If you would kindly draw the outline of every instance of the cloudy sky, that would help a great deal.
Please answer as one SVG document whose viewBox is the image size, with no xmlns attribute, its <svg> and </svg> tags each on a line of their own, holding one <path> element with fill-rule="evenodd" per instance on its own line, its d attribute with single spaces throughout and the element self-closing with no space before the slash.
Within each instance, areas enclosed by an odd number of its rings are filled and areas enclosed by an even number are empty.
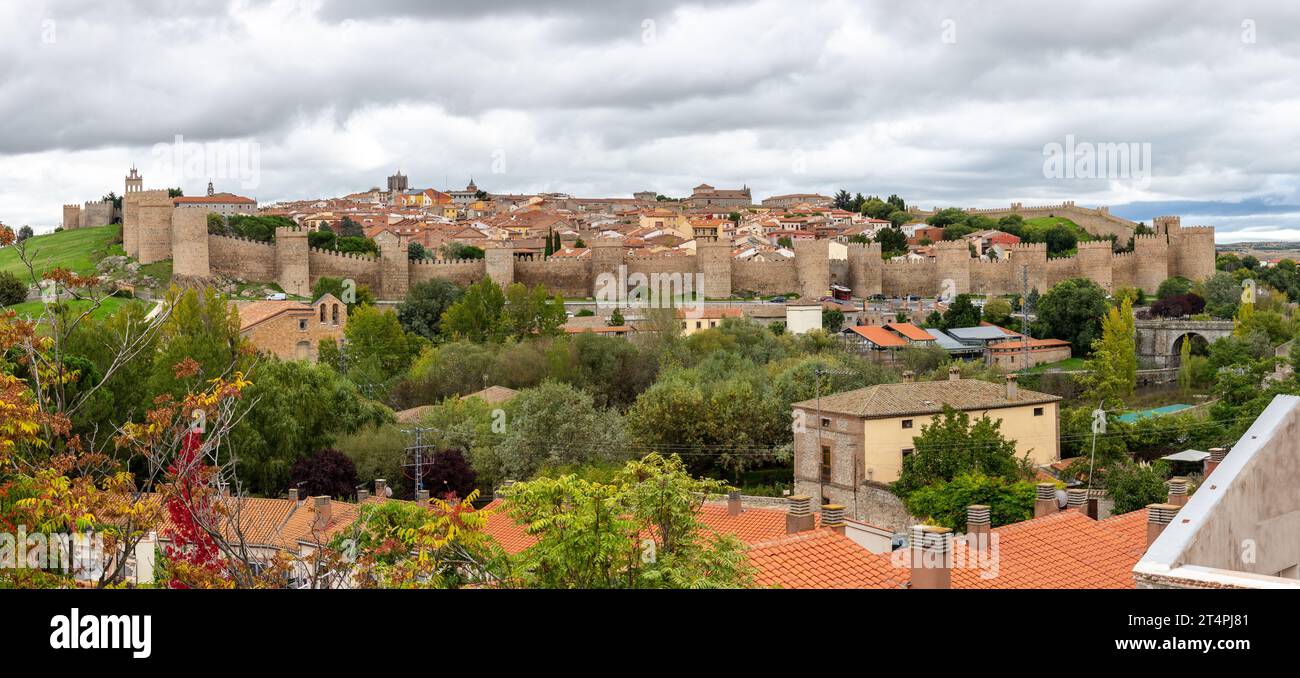
<svg viewBox="0 0 1300 678">
<path fill-rule="evenodd" d="M 558 191 L 587 196 L 624 196 L 643 189 L 681 197 L 702 180 L 719 187 L 751 186 L 757 198 L 788 192 L 898 194 L 915 204 L 977 206 L 1074 200 L 1139 219 L 1167 213 L 1219 227 L 1221 239 L 1300 239 L 1300 3 L 1229 3 L 1191 0 L 1089 2 L 1087 8 L 1055 2 L 622 1 L 587 2 L 374 0 L 224 1 L 0 0 L 0 222 L 50 229 L 60 220 L 60 206 L 122 191 L 122 175 L 134 163 L 152 188 L 181 185 L 188 195 L 201 193 L 211 174 L 218 188 L 253 196 L 261 202 L 338 195 L 375 186 L 400 167 L 418 187 L 461 188 L 471 178 L 491 192 Z"/>
</svg>

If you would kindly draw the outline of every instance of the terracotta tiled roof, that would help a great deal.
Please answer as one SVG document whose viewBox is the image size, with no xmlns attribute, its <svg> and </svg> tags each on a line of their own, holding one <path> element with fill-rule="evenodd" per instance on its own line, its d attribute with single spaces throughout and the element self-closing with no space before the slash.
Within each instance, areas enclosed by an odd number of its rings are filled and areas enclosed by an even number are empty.
<svg viewBox="0 0 1300 678">
<path fill-rule="evenodd" d="M 288 544 L 304 543 L 326 543 L 336 534 L 352 524 L 359 515 L 359 504 L 330 500 L 330 522 L 321 530 L 316 530 L 314 524 L 316 513 L 314 498 L 308 497 L 300 507 L 290 515 L 283 529 L 283 538 Z"/>
<path fill-rule="evenodd" d="M 206 195 L 191 197 L 178 197 L 174 199 L 174 204 L 256 204 L 255 200 L 249 198 L 228 193 L 217 193 L 210 196 Z"/>
<path fill-rule="evenodd" d="M 879 346 L 888 348 L 897 347 L 903 347 L 908 344 L 905 340 L 891 333 L 883 327 L 879 326 L 855 326 L 847 329 Z"/>
<path fill-rule="evenodd" d="M 744 508 L 739 516 L 729 516 L 726 503 L 706 502 L 700 507 L 699 518 L 704 524 L 719 533 L 733 535 L 746 544 L 752 544 L 769 541 L 786 535 L 786 523 L 787 511 L 779 509 Z M 820 515 L 815 513 L 815 520 L 820 521 Z"/>
<path fill-rule="evenodd" d="M 528 534 L 526 527 L 517 523 L 505 512 L 502 499 L 495 499 L 481 510 L 489 512 L 484 531 L 490 536 L 508 553 L 513 555 L 522 552 L 537 542 L 536 538 Z"/>
<path fill-rule="evenodd" d="M 300 311 L 313 312 L 313 307 L 305 303 L 294 301 L 274 301 L 265 300 L 261 301 L 237 302 L 236 308 L 240 321 L 240 330 L 245 331 L 277 315 L 289 312 Z"/>
<path fill-rule="evenodd" d="M 948 380 L 883 384 L 821 397 L 820 410 L 868 418 L 940 413 L 945 404 L 961 410 L 979 410 L 1060 401 L 1061 397 L 1018 388 L 1014 399 L 1008 399 L 1006 386 L 975 379 Z M 818 407 L 814 400 L 794 403 L 795 407 L 814 408 Z"/>
<path fill-rule="evenodd" d="M 1026 343 L 1031 350 L 1036 349 L 1063 347 L 1070 347 L 1070 342 L 1058 339 L 1031 339 L 1027 342 L 1022 340 L 1013 340 L 1001 341 L 989 344 L 988 348 L 992 350 L 1019 350 L 1024 348 Z"/>
<path fill-rule="evenodd" d="M 497 404 L 507 402 L 511 400 L 518 395 L 518 391 L 505 387 L 494 385 L 462 397 L 467 398 L 478 398 L 489 404 Z"/>
<path fill-rule="evenodd" d="M 934 341 L 935 337 L 922 328 L 910 323 L 887 323 L 885 327 L 896 332 L 913 341 Z"/>
<path fill-rule="evenodd" d="M 836 589 L 859 588 L 879 589 L 902 588 L 910 575 L 909 570 L 893 567 L 888 556 L 871 553 L 843 535 L 829 529 L 820 529 L 782 537 L 753 545 L 748 552 L 751 564 L 756 568 L 755 583 L 762 587 Z"/>
</svg>

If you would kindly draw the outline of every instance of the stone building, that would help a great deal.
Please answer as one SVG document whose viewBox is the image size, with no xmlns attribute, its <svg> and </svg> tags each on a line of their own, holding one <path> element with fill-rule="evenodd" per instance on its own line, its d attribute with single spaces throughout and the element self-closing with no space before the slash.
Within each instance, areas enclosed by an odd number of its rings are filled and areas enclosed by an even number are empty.
<svg viewBox="0 0 1300 678">
<path fill-rule="evenodd" d="M 249 340 L 260 351 L 274 355 L 284 360 L 302 360 L 314 362 L 318 359 L 319 343 L 323 340 L 338 342 L 342 338 L 347 321 L 347 306 L 334 296 L 327 293 L 311 304 L 295 301 L 262 301 L 240 302 L 236 304 L 240 320 L 240 336 Z"/>
<path fill-rule="evenodd" d="M 693 189 L 693 194 L 682 202 L 688 208 L 747 208 L 753 205 L 751 190 L 746 186 L 741 189 L 717 189 L 707 184 L 701 184 Z"/>
</svg>

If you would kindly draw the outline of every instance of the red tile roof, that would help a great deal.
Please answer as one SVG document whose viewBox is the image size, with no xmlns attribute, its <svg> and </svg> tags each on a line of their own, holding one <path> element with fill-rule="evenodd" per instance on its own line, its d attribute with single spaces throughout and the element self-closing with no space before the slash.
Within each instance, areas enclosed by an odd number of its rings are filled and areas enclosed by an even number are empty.
<svg viewBox="0 0 1300 678">
<path fill-rule="evenodd" d="M 903 347 L 908 344 L 905 340 L 891 333 L 883 327 L 877 326 L 855 326 L 848 329 L 881 347 Z"/>
<path fill-rule="evenodd" d="M 729 516 L 726 503 L 706 502 L 700 507 L 699 518 L 704 524 L 719 533 L 734 535 L 747 545 L 772 540 L 786 535 L 786 523 L 787 511 L 780 509 L 744 508 L 739 516 Z M 820 514 L 815 514 L 815 520 L 820 521 Z"/>
<path fill-rule="evenodd" d="M 755 584 L 764 587 L 834 589 L 861 588 L 883 589 L 903 587 L 910 576 L 909 570 L 894 568 L 889 557 L 871 553 L 847 537 L 829 529 L 818 529 L 755 544 L 750 549 L 748 554 L 755 571 Z"/>
<path fill-rule="evenodd" d="M 910 323 L 887 323 L 885 327 L 896 332 L 913 341 L 934 341 L 935 337 L 922 328 Z"/>
</svg>

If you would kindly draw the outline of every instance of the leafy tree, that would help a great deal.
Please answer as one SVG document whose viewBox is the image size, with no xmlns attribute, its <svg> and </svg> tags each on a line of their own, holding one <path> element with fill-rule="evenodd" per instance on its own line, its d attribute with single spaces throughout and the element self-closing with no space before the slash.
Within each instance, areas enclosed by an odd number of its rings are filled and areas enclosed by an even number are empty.
<svg viewBox="0 0 1300 678">
<path fill-rule="evenodd" d="M 1112 307 L 1103 318 L 1101 336 L 1092 343 L 1092 355 L 1087 363 L 1086 372 L 1080 378 L 1087 390 L 1085 398 L 1088 402 L 1103 403 L 1102 407 L 1119 407 L 1136 387 L 1137 366 L 1134 319 L 1130 302 L 1126 297 L 1119 307 Z"/>
<path fill-rule="evenodd" d="M 408 244 L 408 258 L 414 260 L 420 260 L 432 258 L 432 253 L 419 242 L 412 242 Z"/>
<path fill-rule="evenodd" d="M 1093 281 L 1081 278 L 1065 280 L 1055 285 L 1039 299 L 1035 306 L 1037 319 L 1033 324 L 1034 336 L 1057 338 L 1071 342 L 1073 355 L 1079 356 L 1086 355 L 1095 339 L 1100 336 L 1101 318 L 1107 311 L 1104 291 Z"/>
<path fill-rule="evenodd" d="M 495 453 L 502 477 L 516 479 L 527 479 L 544 466 L 558 464 L 578 464 L 590 461 L 621 461 L 628 457 L 621 417 L 616 412 L 596 407 L 590 395 L 569 385 L 548 381 L 537 387 L 521 391 L 505 408 L 505 432 L 496 446 Z"/>
<path fill-rule="evenodd" d="M 550 298 L 545 288 L 539 284 L 530 289 L 521 283 L 513 283 L 507 289 L 499 326 L 505 336 L 519 338 L 554 335 L 559 333 L 567 318 L 562 296 L 557 294 Z"/>
<path fill-rule="evenodd" d="M 609 318 L 609 324 L 616 327 L 625 325 L 625 319 L 620 309 L 616 307 L 611 314 Z"/>
<path fill-rule="evenodd" d="M 1154 303 L 1150 308 L 1150 315 L 1157 317 L 1172 318 L 1187 317 L 1201 313 L 1205 307 L 1205 301 L 1193 292 L 1188 294 L 1176 295 L 1165 297 Z"/>
<path fill-rule="evenodd" d="M 742 543 L 732 535 L 721 535 L 705 527 L 699 519 L 699 506 L 706 496 L 721 494 L 727 488 L 718 481 L 692 478 L 677 457 L 666 458 L 653 454 L 639 461 L 629 462 L 613 483 L 605 484 L 580 479 L 575 475 L 538 479 L 512 486 L 507 492 L 507 510 L 516 521 L 529 525 L 538 542 L 522 554 L 520 571 L 524 587 L 535 588 L 743 588 L 751 586 L 753 573 Z"/>
<path fill-rule="evenodd" d="M 462 297 L 463 292 L 459 286 L 445 279 L 433 279 L 414 284 L 409 289 L 398 311 L 398 318 L 404 330 L 433 341 L 441 335 L 441 322 L 443 314 Z"/>
<path fill-rule="evenodd" d="M 293 467 L 290 473 L 292 486 L 299 488 L 300 496 L 326 496 L 345 499 L 353 496 L 358 483 L 357 472 L 352 460 L 336 449 L 323 449 L 311 456 L 300 459 Z"/>
<path fill-rule="evenodd" d="M 1106 471 L 1104 477 L 1107 493 L 1114 503 L 1113 514 L 1121 514 L 1137 510 L 1154 503 L 1164 503 L 1168 493 L 1165 484 L 1169 471 L 1167 462 L 1158 461 L 1151 464 L 1135 463 L 1120 463 L 1109 466 Z"/>
<path fill-rule="evenodd" d="M 166 302 L 171 308 L 171 312 L 159 330 L 158 349 L 146 378 L 150 397 L 165 394 L 180 398 L 195 381 L 201 382 L 225 374 L 233 364 L 245 368 L 251 359 L 245 358 L 247 342 L 239 336 L 239 318 L 234 306 L 212 288 L 182 291 L 174 287 L 167 293 Z"/>
<path fill-rule="evenodd" d="M 882 258 L 888 258 L 908 252 L 907 237 L 899 227 L 890 226 L 892 227 L 883 228 L 878 231 L 875 236 L 875 241 L 881 244 Z"/>
<path fill-rule="evenodd" d="M 445 311 L 441 321 L 442 332 L 451 338 L 482 342 L 496 338 L 501 333 L 500 322 L 501 315 L 505 305 L 505 297 L 500 287 L 486 275 L 482 280 L 469 286 L 460 299 Z"/>
<path fill-rule="evenodd" d="M 959 294 L 943 315 L 942 329 L 969 327 L 979 326 L 981 318 L 981 313 L 979 308 L 975 306 L 969 294 Z"/>
<path fill-rule="evenodd" d="M 843 313 L 836 309 L 823 310 L 822 317 L 822 328 L 831 333 L 839 332 L 842 328 L 845 321 L 845 317 Z"/>
<path fill-rule="evenodd" d="M 17 231 L 17 241 L 21 242 L 33 237 L 34 233 L 33 229 L 28 225 L 24 225 Z"/>
<path fill-rule="evenodd" d="M 337 239 L 335 245 L 338 252 L 364 254 L 372 256 L 379 256 L 379 248 L 376 242 L 372 239 L 363 237 L 351 236 L 344 236 L 340 235 Z"/>
<path fill-rule="evenodd" d="M 1159 286 L 1156 293 L 1157 299 L 1162 300 L 1166 299 L 1170 297 L 1185 295 L 1191 292 L 1193 285 L 1192 281 L 1182 276 L 1174 276 L 1163 281 Z"/>
<path fill-rule="evenodd" d="M 357 307 L 350 315 L 344 331 L 347 347 L 348 376 L 355 382 L 366 387 L 372 395 L 378 395 L 371 389 L 405 372 L 411 361 L 419 353 L 420 343 L 405 333 L 395 312 L 366 305 Z M 322 355 L 320 360 L 326 363 L 326 356 Z"/>
<path fill-rule="evenodd" d="M 1229 319 L 1235 316 L 1241 296 L 1241 285 L 1231 274 L 1220 271 L 1201 283 L 1195 286 L 1194 292 L 1206 301 L 1205 311 L 1218 318 Z"/>
<path fill-rule="evenodd" d="M 337 436 L 354 432 L 368 425 L 379 425 L 392 419 L 391 412 L 377 402 L 363 398 L 355 385 L 340 378 L 329 367 L 296 361 L 271 360 L 258 365 L 250 374 L 249 407 L 231 433 L 242 481 L 254 492 L 277 493 L 285 488 L 296 463 L 333 444 Z M 357 483 L 353 480 L 347 491 L 330 496 L 346 496 Z"/>
<path fill-rule="evenodd" d="M 365 235 L 363 227 L 357 222 L 352 219 L 348 216 L 344 216 L 339 226 L 337 233 L 340 239 L 350 237 L 365 239 Z"/>
<path fill-rule="evenodd" d="M 331 231 L 325 230 L 308 232 L 308 242 L 310 247 L 325 250 L 337 250 L 337 236 Z"/>
<path fill-rule="evenodd" d="M 452 242 L 442 247 L 444 257 L 448 259 L 482 259 L 486 256 L 483 249 L 472 245 L 458 242 Z"/>
<path fill-rule="evenodd" d="M 449 500 L 452 496 L 458 499 L 466 497 L 477 488 L 477 475 L 460 449 L 450 448 L 436 451 L 423 474 L 423 485 L 432 495 Z"/>
<path fill-rule="evenodd" d="M 28 291 L 28 286 L 20 280 L 12 273 L 8 271 L 0 272 L 0 306 L 8 306 L 22 302 L 26 299 Z"/>
<path fill-rule="evenodd" d="M 977 472 L 959 473 L 950 481 L 936 483 L 917 489 L 906 498 L 907 510 L 913 515 L 928 518 L 932 523 L 958 531 L 966 531 L 967 507 L 977 504 L 989 506 L 993 527 L 1010 524 L 1032 518 L 1035 498 L 1035 486 L 1032 482 L 985 475 Z"/>
<path fill-rule="evenodd" d="M 1002 326 L 1006 324 L 1011 318 L 1013 310 L 1009 300 L 1002 298 L 995 298 L 987 301 L 982 309 L 983 320 L 995 325 Z"/>
<path fill-rule="evenodd" d="M 317 281 L 313 289 L 313 299 L 318 299 L 326 294 L 331 294 L 345 303 L 351 314 L 358 306 L 367 305 L 373 305 L 375 300 L 369 286 L 338 278 L 322 276 Z"/>
<path fill-rule="evenodd" d="M 982 416 L 972 423 L 970 415 L 945 404 L 941 414 L 931 420 L 913 440 L 914 452 L 903 458 L 902 471 L 898 480 L 893 485 L 893 492 L 906 499 L 914 491 L 933 483 L 950 481 L 962 472 L 979 472 L 986 475 L 1014 479 L 1020 478 L 1024 472 L 1026 462 L 1017 459 L 1015 442 L 1004 437 L 1000 431 L 1001 421 Z"/>
</svg>

